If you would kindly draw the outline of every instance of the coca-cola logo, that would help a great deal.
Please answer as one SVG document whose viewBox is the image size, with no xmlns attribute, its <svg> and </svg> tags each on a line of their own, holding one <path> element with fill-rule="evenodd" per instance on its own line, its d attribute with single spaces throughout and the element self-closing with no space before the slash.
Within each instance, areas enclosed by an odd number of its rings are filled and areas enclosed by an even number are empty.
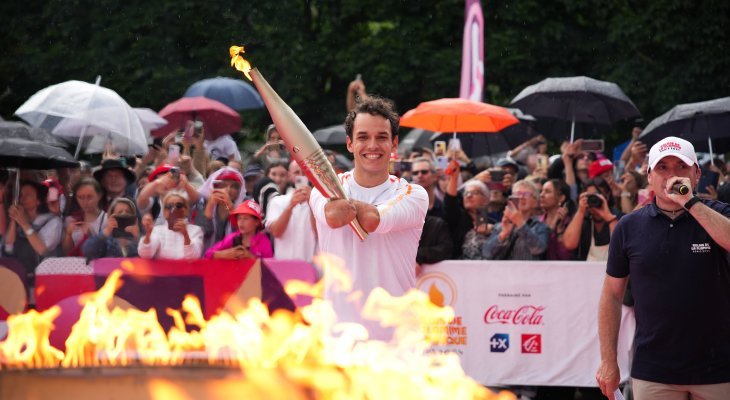
<svg viewBox="0 0 730 400">
<path fill-rule="evenodd" d="M 491 305 L 486 311 L 484 315 L 484 322 L 487 324 L 501 324 L 524 325 L 542 325 L 544 306 L 525 305 L 515 309 L 501 309 L 496 305 Z"/>
</svg>

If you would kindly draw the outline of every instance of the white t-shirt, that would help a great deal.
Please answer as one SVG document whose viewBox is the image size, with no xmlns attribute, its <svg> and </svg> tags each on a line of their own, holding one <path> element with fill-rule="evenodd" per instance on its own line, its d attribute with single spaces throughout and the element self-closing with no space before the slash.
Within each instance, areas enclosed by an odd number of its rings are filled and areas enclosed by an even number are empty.
<svg viewBox="0 0 730 400">
<path fill-rule="evenodd" d="M 186 226 L 190 240 L 190 245 L 184 245 L 184 237 L 181 233 L 171 230 L 166 225 L 159 225 L 155 226 L 150 236 L 150 244 L 144 244 L 144 236 L 140 238 L 138 246 L 138 253 L 141 258 L 154 259 L 184 259 L 191 260 L 200 258 L 202 254 L 203 242 L 203 231 L 199 226 L 188 223 Z"/>
<path fill-rule="evenodd" d="M 295 259 L 311 261 L 317 245 L 316 236 L 311 221 L 311 213 L 309 205 L 305 202 L 294 206 L 289 222 L 282 236 L 274 239 L 274 255 L 276 259 Z M 284 211 L 291 201 L 293 190 L 287 194 L 274 197 L 269 201 L 266 212 L 265 225 L 267 229 L 282 215 Z"/>
<path fill-rule="evenodd" d="M 349 293 L 338 293 L 328 290 L 324 297 L 332 302 L 338 317 L 338 321 L 362 322 L 369 330 L 371 337 L 379 339 L 390 339 L 386 330 L 380 329 L 378 323 L 366 322 L 360 317 L 360 309 L 370 293 L 375 287 L 381 287 L 394 296 L 400 296 L 410 289 L 415 287 L 416 254 L 429 202 L 427 192 L 420 186 L 391 175 L 384 183 L 369 189 L 356 184 L 352 170 L 339 175 L 344 191 L 348 198 L 368 203 L 377 207 L 380 215 L 380 224 L 364 241 L 360 241 L 348 225 L 332 230 L 327 224 L 324 211 L 327 201 L 318 190 L 313 190 L 310 199 L 311 209 L 315 217 L 317 230 L 319 237 L 319 250 L 323 253 L 333 254 L 343 259 L 345 268 L 352 274 L 353 284 L 353 291 L 361 291 L 363 296 L 356 305 L 346 300 Z"/>
<path fill-rule="evenodd" d="M 210 159 L 214 160 L 220 157 L 228 158 L 232 153 L 235 157 L 235 160 L 241 161 L 241 156 L 236 143 L 230 135 L 223 135 L 211 141 L 207 140 L 204 141 L 204 146 L 210 155 Z"/>
</svg>

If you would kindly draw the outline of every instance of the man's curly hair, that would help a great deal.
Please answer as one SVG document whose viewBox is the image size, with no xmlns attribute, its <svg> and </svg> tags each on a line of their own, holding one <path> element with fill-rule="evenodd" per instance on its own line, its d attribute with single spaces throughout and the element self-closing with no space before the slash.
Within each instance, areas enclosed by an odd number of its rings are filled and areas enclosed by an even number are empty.
<svg viewBox="0 0 730 400">
<path fill-rule="evenodd" d="M 399 121 L 399 116 L 394 104 L 391 100 L 381 97 L 371 95 L 357 103 L 354 109 L 348 113 L 345 119 L 345 125 L 346 135 L 352 140 L 354 121 L 358 113 L 367 113 L 371 115 L 384 117 L 390 122 L 391 130 L 391 139 L 393 140 L 398 137 Z"/>
</svg>

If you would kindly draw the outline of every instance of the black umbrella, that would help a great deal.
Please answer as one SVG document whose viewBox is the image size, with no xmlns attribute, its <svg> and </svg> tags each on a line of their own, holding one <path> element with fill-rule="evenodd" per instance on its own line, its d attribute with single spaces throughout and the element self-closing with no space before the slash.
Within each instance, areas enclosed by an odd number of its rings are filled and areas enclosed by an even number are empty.
<svg viewBox="0 0 730 400">
<path fill-rule="evenodd" d="M 467 154 L 472 158 L 485 155 L 490 156 L 494 154 L 504 153 L 518 146 L 532 137 L 538 134 L 535 130 L 536 117 L 523 113 L 520 109 L 514 108 L 506 108 L 519 120 L 518 124 L 511 125 L 496 133 L 482 134 L 464 134 L 460 135 L 462 147 Z"/>
<path fill-rule="evenodd" d="M 585 76 L 578 77 L 548 78 L 524 89 L 512 100 L 511 105 L 520 109 L 525 112 L 538 118 L 545 117 L 554 118 L 571 122 L 571 142 L 574 138 L 575 123 L 584 123 L 610 125 L 619 121 L 638 118 L 641 114 L 633 103 L 615 83 L 596 80 Z M 553 137 L 561 141 L 564 137 Z"/>
<path fill-rule="evenodd" d="M 67 143 L 43 128 L 33 127 L 20 122 L 6 121 L 0 121 L 0 138 L 15 138 L 24 139 L 41 142 L 50 145 L 58 147 L 63 147 L 67 145 Z"/>
<path fill-rule="evenodd" d="M 7 168 L 34 169 L 50 169 L 68 167 L 78 167 L 79 163 L 64 149 L 36 141 L 19 138 L 0 138 L 0 167 Z"/>
<path fill-rule="evenodd" d="M 337 145 L 346 145 L 345 136 L 346 138 L 345 128 L 343 124 L 339 124 L 315 130 L 312 134 L 320 145 L 326 146 Z"/>
<path fill-rule="evenodd" d="M 418 128 L 414 128 L 404 135 L 400 135 L 398 149 L 399 153 L 404 154 L 407 152 L 417 148 L 433 148 L 432 141 L 438 137 L 441 133 L 434 133 L 434 132 Z"/>
<path fill-rule="evenodd" d="M 678 136 L 692 143 L 697 151 L 709 151 L 712 158 L 714 151 L 724 152 L 730 150 L 730 96 L 707 101 L 677 105 L 665 113 L 651 121 L 647 126 L 638 139 L 650 146 L 668 136 Z"/>
</svg>

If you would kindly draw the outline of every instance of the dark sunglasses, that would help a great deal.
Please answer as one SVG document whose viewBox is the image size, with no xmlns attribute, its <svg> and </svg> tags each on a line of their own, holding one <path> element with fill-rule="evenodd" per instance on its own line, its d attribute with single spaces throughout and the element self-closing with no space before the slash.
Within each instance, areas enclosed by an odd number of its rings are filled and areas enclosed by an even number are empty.
<svg viewBox="0 0 730 400">
<path fill-rule="evenodd" d="M 177 202 L 175 203 L 167 204 L 163 207 L 166 209 L 169 211 L 170 211 L 174 208 L 179 209 L 181 209 L 185 207 L 185 204 L 181 202 Z"/>
<path fill-rule="evenodd" d="M 431 171 L 427 169 L 423 169 L 425 170 L 418 170 L 410 172 L 415 176 L 416 175 L 427 174 L 431 173 Z"/>
</svg>

